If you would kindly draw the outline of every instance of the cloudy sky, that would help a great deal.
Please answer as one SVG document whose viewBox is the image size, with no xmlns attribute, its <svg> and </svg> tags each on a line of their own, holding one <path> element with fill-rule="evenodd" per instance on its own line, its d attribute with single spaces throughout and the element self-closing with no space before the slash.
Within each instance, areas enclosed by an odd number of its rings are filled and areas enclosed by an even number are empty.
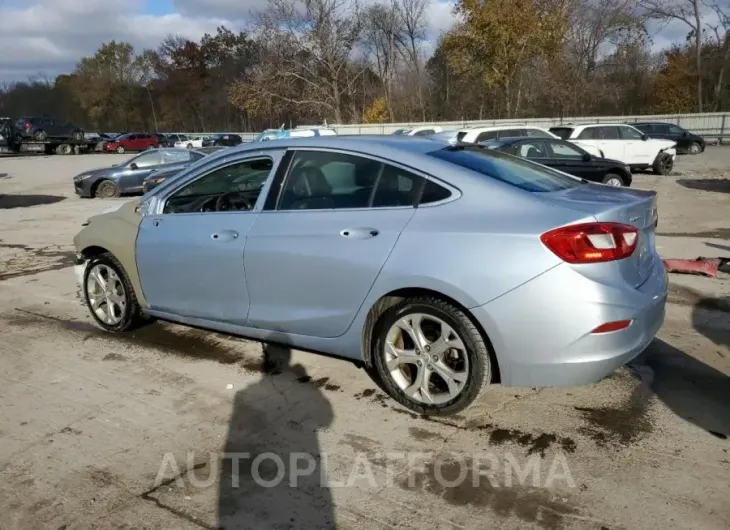
<svg viewBox="0 0 730 530">
<path fill-rule="evenodd" d="M 252 8 L 265 5 L 263 0 L 0 0 L 0 82 L 24 80 L 30 76 L 44 75 L 51 76 L 71 71 L 80 57 L 93 54 L 101 43 L 114 39 L 130 42 L 137 48 L 154 47 L 168 34 L 175 34 L 192 39 L 199 39 L 205 32 L 214 33 L 217 25 L 225 25 L 234 30 L 242 28 Z M 451 12 L 451 0 L 432 0 L 428 15 L 432 39 L 450 26 L 453 20 Z M 683 39 L 686 30 L 680 25 L 675 24 L 661 30 L 655 39 L 657 46 L 665 46 L 668 40 Z"/>
</svg>

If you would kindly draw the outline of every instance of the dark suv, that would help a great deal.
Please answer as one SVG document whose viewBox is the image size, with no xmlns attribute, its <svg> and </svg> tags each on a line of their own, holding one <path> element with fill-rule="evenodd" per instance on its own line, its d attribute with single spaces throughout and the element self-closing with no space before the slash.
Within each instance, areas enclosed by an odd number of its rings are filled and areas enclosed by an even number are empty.
<svg viewBox="0 0 730 530">
<path fill-rule="evenodd" d="M 674 124 L 657 122 L 639 122 L 630 124 L 642 132 L 653 138 L 672 140 L 677 143 L 677 151 L 692 154 L 698 154 L 704 152 L 706 145 L 705 139 Z"/>
<path fill-rule="evenodd" d="M 202 147 L 221 146 L 234 146 L 238 145 L 242 143 L 242 139 L 239 135 L 235 134 L 216 134 L 202 141 Z"/>
<path fill-rule="evenodd" d="M 82 129 L 70 123 L 66 123 L 47 117 L 40 118 L 36 117 L 24 117 L 16 120 L 15 127 L 19 134 L 23 138 L 31 138 L 38 141 L 44 141 L 48 138 L 54 138 L 68 140 L 80 141 L 84 140 L 85 136 Z"/>
</svg>

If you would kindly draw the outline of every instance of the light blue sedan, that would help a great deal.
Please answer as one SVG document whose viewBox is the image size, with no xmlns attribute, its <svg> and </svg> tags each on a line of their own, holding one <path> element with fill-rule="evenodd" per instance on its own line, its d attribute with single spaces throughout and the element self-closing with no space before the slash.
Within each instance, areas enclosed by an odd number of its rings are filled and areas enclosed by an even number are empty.
<svg viewBox="0 0 730 530">
<path fill-rule="evenodd" d="M 523 386 L 581 385 L 596 382 L 641 353 L 663 323 L 667 290 L 666 273 L 653 243 L 657 214 L 655 193 L 590 184 L 526 160 L 474 146 L 455 146 L 433 140 L 392 136 L 333 136 L 248 144 L 205 157 L 138 200 L 91 219 L 74 240 L 78 255 L 77 274 L 93 319 L 107 331 L 122 332 L 152 317 L 355 359 L 372 368 L 395 400 L 422 414 L 454 414 L 475 400 L 492 383 Z"/>
</svg>

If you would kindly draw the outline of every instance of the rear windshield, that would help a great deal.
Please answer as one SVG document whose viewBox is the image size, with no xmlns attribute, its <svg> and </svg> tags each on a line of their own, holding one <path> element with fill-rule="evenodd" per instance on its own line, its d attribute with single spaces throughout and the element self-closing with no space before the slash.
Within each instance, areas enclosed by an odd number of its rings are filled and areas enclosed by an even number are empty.
<svg viewBox="0 0 730 530">
<path fill-rule="evenodd" d="M 552 133 L 558 136 L 563 139 L 569 139 L 572 132 L 573 132 L 573 128 L 567 127 L 554 127 L 549 129 Z"/>
<path fill-rule="evenodd" d="M 577 187 L 582 185 L 582 181 L 563 174 L 542 165 L 496 151 L 474 148 L 451 147 L 427 153 L 431 156 L 473 171 L 485 176 L 530 192 L 554 192 Z"/>
</svg>

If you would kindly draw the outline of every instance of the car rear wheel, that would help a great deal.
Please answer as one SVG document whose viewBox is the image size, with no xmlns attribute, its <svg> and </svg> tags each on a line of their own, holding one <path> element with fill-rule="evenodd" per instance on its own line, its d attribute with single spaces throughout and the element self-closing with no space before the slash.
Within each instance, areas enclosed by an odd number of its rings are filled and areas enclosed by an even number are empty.
<svg viewBox="0 0 730 530">
<path fill-rule="evenodd" d="M 33 136 L 35 140 L 39 141 L 43 141 L 47 138 L 47 134 L 46 132 L 42 130 L 38 130 L 37 132 L 36 130 Z"/>
<path fill-rule="evenodd" d="M 124 269 L 117 259 L 111 253 L 104 253 L 89 260 L 84 275 L 84 293 L 87 306 L 94 320 L 105 330 L 113 332 L 122 332 L 137 326 L 143 322 L 140 307 L 130 281 Z"/>
<path fill-rule="evenodd" d="M 98 185 L 95 192 L 95 196 L 98 198 L 115 198 L 120 197 L 121 191 L 117 184 L 109 180 L 105 180 Z"/>
<path fill-rule="evenodd" d="M 74 131 L 72 134 L 72 139 L 76 141 L 80 141 L 84 139 L 84 133 L 81 131 Z"/>
<path fill-rule="evenodd" d="M 670 154 L 664 153 L 659 153 L 655 160 L 652 168 L 654 173 L 660 175 L 669 175 L 673 168 L 673 159 Z"/>
<path fill-rule="evenodd" d="M 116 152 L 119 154 L 123 154 L 125 153 L 125 149 L 123 145 L 122 147 L 121 145 L 116 148 Z"/>
<path fill-rule="evenodd" d="M 473 402 L 491 381 L 492 371 L 491 357 L 487 346 L 479 331 L 464 312 L 446 301 L 431 297 L 417 297 L 403 300 L 386 311 L 378 321 L 374 331 L 373 352 L 375 369 L 382 385 L 395 400 L 410 409 L 424 415 L 446 415 L 453 414 L 463 409 Z"/>
<path fill-rule="evenodd" d="M 614 187 L 620 187 L 624 186 L 624 182 L 622 178 L 618 175 L 613 173 L 607 173 L 602 180 L 603 184 Z"/>
<path fill-rule="evenodd" d="M 689 145 L 688 149 L 688 153 L 692 155 L 696 155 L 700 153 L 701 151 L 701 147 L 698 143 L 694 142 L 693 142 Z"/>
</svg>

